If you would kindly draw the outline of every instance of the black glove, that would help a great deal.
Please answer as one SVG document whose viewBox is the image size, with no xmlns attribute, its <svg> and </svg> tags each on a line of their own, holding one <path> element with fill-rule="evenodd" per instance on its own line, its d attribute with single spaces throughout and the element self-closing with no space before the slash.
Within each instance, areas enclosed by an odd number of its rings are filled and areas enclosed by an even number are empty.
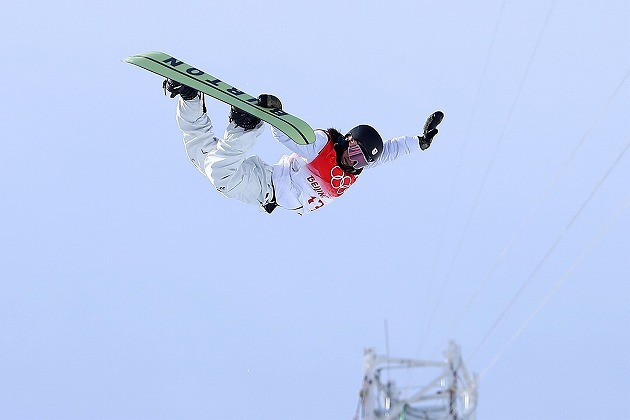
<svg viewBox="0 0 630 420">
<path fill-rule="evenodd" d="M 275 96 L 270 94 L 262 94 L 258 96 L 258 105 L 267 108 L 275 108 L 281 110 L 282 110 L 282 104 L 280 100 Z"/>
<path fill-rule="evenodd" d="M 229 117 L 229 121 L 234 123 L 237 126 L 244 128 L 246 131 L 254 129 L 260 122 L 260 118 L 246 112 L 232 105 Z M 282 109 L 281 101 L 273 95 L 267 94 L 262 94 L 258 96 L 258 105 L 265 108 L 271 108 Z"/>
<path fill-rule="evenodd" d="M 419 136 L 418 135 L 420 148 L 424 151 L 429 148 L 433 139 L 438 132 L 437 126 L 440 124 L 444 116 L 443 111 L 436 111 L 428 117 L 423 128 L 423 135 Z"/>
<path fill-rule="evenodd" d="M 180 94 L 182 99 L 187 100 L 193 99 L 198 95 L 198 91 L 188 86 L 182 84 L 176 81 L 167 78 L 163 83 L 163 88 L 166 94 L 167 90 L 170 93 L 170 97 L 173 98 Z"/>
</svg>

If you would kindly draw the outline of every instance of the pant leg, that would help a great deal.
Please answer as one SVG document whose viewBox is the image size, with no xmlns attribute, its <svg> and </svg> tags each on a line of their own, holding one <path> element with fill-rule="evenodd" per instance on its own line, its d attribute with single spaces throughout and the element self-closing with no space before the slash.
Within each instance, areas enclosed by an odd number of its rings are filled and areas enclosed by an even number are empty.
<svg viewBox="0 0 630 420">
<path fill-rule="evenodd" d="M 247 132 L 231 123 L 227 126 L 223 140 L 218 138 L 214 135 L 212 123 L 207 114 L 203 113 L 201 100 L 197 99 L 186 101 L 179 99 L 177 109 L 177 122 L 184 135 L 184 142 L 188 156 L 195 167 L 208 177 L 218 191 L 230 198 L 234 198 L 249 204 L 264 205 L 273 199 L 273 188 L 271 178 L 272 168 L 256 156 L 247 157 L 247 152 L 252 148 L 263 129 L 262 123 L 255 129 Z"/>
<path fill-rule="evenodd" d="M 216 149 L 218 138 L 214 135 L 212 123 L 208 115 L 203 112 L 203 108 L 201 100 L 197 98 L 187 101 L 180 98 L 178 101 L 176 117 L 178 125 L 183 133 L 183 139 L 187 154 L 193 165 L 203 173 L 203 165 L 206 154 L 212 150 Z"/>
<path fill-rule="evenodd" d="M 219 192 L 230 198 L 234 198 L 249 204 L 264 205 L 273 199 L 273 188 L 271 179 L 272 167 L 264 162 L 259 156 L 246 156 L 256 142 L 257 138 L 263 132 L 264 126 L 261 122 L 255 129 L 246 131 L 242 128 L 230 123 L 227 127 L 223 138 L 218 140 L 215 148 L 211 150 L 205 155 L 204 166 L 204 172 Z"/>
</svg>

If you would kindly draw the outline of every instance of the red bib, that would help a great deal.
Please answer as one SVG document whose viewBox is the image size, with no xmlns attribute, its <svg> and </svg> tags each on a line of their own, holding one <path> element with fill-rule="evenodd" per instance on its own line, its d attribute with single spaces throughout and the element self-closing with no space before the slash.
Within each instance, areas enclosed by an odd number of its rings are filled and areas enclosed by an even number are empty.
<svg viewBox="0 0 630 420">
<path fill-rule="evenodd" d="M 329 137 L 329 141 L 320 152 L 316 158 L 306 165 L 308 169 L 314 176 L 315 180 L 309 180 L 316 191 L 321 194 L 317 189 L 314 184 L 318 184 L 327 196 L 333 198 L 341 196 L 356 180 L 357 176 L 345 172 L 337 165 L 337 157 L 333 142 Z"/>
</svg>

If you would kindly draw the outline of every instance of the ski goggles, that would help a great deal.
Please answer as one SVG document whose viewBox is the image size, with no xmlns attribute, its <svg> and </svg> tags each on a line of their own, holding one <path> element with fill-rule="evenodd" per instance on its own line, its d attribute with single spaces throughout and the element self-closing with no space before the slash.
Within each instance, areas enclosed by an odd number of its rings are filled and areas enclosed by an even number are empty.
<svg viewBox="0 0 630 420">
<path fill-rule="evenodd" d="M 348 145 L 349 143 L 348 150 L 348 157 L 352 164 L 355 169 L 360 169 L 368 165 L 369 163 L 363 151 L 355 139 L 350 139 Z"/>
</svg>

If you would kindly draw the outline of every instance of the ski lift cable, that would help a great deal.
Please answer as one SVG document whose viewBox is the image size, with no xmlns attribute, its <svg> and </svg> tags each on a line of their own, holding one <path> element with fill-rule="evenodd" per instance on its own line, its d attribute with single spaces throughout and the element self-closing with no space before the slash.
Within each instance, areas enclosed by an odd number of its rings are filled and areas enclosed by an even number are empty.
<svg viewBox="0 0 630 420">
<path fill-rule="evenodd" d="M 449 336 L 462 320 L 467 312 L 487 285 L 494 273 L 517 240 L 529 224 L 541 205 L 546 199 L 551 191 L 556 185 L 576 155 L 578 151 L 607 112 L 611 104 L 630 75 L 630 68 L 625 74 L 621 81 L 616 87 L 599 113 L 573 150 L 571 152 L 552 180 L 534 204 L 521 224 L 506 246 L 502 250 L 493 265 L 460 313 L 456 319 L 450 330 Z"/>
<path fill-rule="evenodd" d="M 629 195 L 623 204 L 593 238 L 587 247 L 575 260 L 553 287 L 541 301 L 524 322 L 508 341 L 498 352 L 481 372 L 478 379 L 483 378 L 488 372 L 519 337 L 523 332 L 557 292 L 560 288 L 576 269 L 586 258 L 598 244 L 622 215 L 630 209 L 630 197 Z"/>
<path fill-rule="evenodd" d="M 458 259 L 461 247 L 466 236 L 481 196 L 485 188 L 490 173 L 496 159 L 499 147 L 502 142 L 508 125 L 512 118 L 514 111 L 519 100 L 532 64 L 536 56 L 543 37 L 551 17 L 556 1 L 554 0 L 547 12 L 544 23 L 541 29 L 522 76 L 515 96 L 501 130 L 482 180 L 482 182 L 477 192 L 473 205 L 468 213 L 468 217 L 461 234 L 450 262 L 447 274 L 441 286 L 440 290 L 433 306 L 433 309 L 429 317 L 429 328 L 432 323 L 432 321 L 439 306 L 447 284 L 450 280 L 452 271 L 455 264 Z"/>
<path fill-rule="evenodd" d="M 587 206 L 613 170 L 621 160 L 630 147 L 630 139 L 625 147 L 603 175 L 566 226 L 553 243 L 534 269 L 499 315 L 490 328 L 485 334 L 471 355 L 471 359 L 474 358 L 480 348 L 505 316 L 524 291 L 564 237 L 564 235 L 568 232 Z"/>
<path fill-rule="evenodd" d="M 436 249 L 436 257 L 434 258 L 429 278 L 429 286 L 426 295 L 427 301 L 423 308 L 429 308 L 434 285 L 437 262 L 442 252 L 443 240 L 453 206 L 454 200 L 456 193 L 456 187 L 459 181 L 465 153 L 473 122 L 476 116 L 482 90 L 485 83 L 490 60 L 494 50 L 500 24 L 502 20 L 505 3 L 507 1 L 503 0 L 501 3 L 488 50 L 486 54 L 481 76 L 477 88 L 471 114 L 467 126 L 455 171 L 455 175 L 452 183 L 446 212 L 441 227 L 441 233 L 438 237 L 438 243 Z M 419 355 L 424 342 L 423 341 L 417 351 L 417 355 Z M 430 329 L 428 324 L 424 330 Z M 422 337 L 426 337 L 425 333 Z"/>
</svg>

